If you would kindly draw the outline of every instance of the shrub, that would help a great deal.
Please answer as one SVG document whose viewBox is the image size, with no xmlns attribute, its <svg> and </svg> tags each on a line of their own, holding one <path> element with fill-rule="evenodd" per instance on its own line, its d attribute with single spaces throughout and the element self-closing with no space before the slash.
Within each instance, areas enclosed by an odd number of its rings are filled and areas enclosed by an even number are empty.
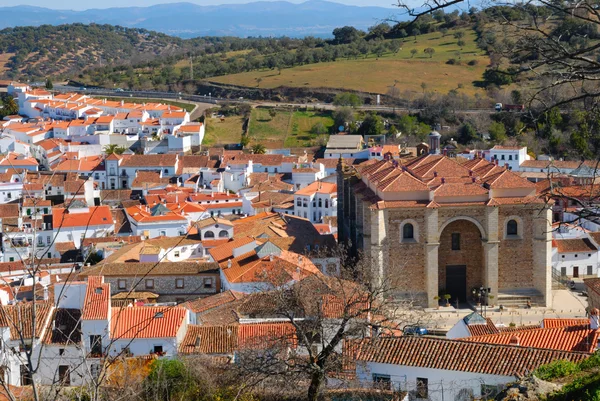
<svg viewBox="0 0 600 401">
<path fill-rule="evenodd" d="M 447 60 L 446 64 L 453 65 L 455 65 L 459 62 L 454 58 L 450 58 L 452 59 Z"/>
<path fill-rule="evenodd" d="M 537 377 L 543 380 L 550 380 L 564 377 L 570 375 L 579 371 L 579 366 L 571 361 L 565 360 L 558 360 L 548 364 L 540 366 L 534 373 Z"/>
<path fill-rule="evenodd" d="M 478 61 L 476 60 L 470 60 L 467 64 L 470 66 L 474 66 L 478 64 Z"/>
<path fill-rule="evenodd" d="M 598 367 L 600 367 L 600 353 L 597 352 L 593 354 L 593 355 L 579 363 L 579 368 L 582 370 L 586 370 Z"/>
</svg>

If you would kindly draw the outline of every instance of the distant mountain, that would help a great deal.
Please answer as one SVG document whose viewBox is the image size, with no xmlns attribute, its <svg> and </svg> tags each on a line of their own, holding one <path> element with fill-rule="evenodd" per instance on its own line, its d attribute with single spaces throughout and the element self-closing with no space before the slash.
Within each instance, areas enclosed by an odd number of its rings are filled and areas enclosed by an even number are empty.
<svg viewBox="0 0 600 401">
<path fill-rule="evenodd" d="M 398 17 L 398 10 L 380 7 L 359 7 L 319 0 L 311 0 L 304 3 L 296 4 L 283 1 L 268 2 L 264 1 L 233 5 L 203 6 L 187 3 L 164 4 L 146 7 L 131 7 L 100 9 L 91 9 L 82 11 L 55 10 L 46 8 L 26 6 L 0 7 L 0 29 L 18 26 L 38 26 L 46 24 L 53 25 L 76 23 L 91 23 L 116 25 L 133 28 L 143 28 L 186 38 L 202 36 L 288 36 L 297 37 L 310 35 L 317 36 L 330 35 L 334 28 L 347 25 L 365 29 L 390 17 Z"/>
</svg>

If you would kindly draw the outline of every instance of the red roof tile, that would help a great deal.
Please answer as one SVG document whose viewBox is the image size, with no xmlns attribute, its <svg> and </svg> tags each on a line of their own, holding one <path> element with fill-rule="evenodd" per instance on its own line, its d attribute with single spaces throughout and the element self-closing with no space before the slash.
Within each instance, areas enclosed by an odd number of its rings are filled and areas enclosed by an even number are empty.
<svg viewBox="0 0 600 401">
<path fill-rule="evenodd" d="M 82 320 L 104 320 L 108 319 L 108 309 L 110 306 L 110 284 L 103 282 L 103 277 L 97 276 L 88 276 L 88 282 L 83 309 Z"/>
<path fill-rule="evenodd" d="M 111 338 L 115 339 L 144 338 L 170 338 L 175 337 L 185 320 L 187 312 L 185 308 L 177 307 L 134 307 L 112 308 L 111 329 Z"/>
<path fill-rule="evenodd" d="M 380 338 L 376 341 L 364 340 L 354 356 L 354 360 L 444 370 L 469 372 L 504 376 L 525 375 L 531 372 L 541 365 L 560 359 L 564 359 L 577 362 L 587 358 L 589 354 L 525 347 L 479 343 L 470 341 L 452 340 L 423 337 L 408 337 L 404 336 L 397 338 Z"/>
<path fill-rule="evenodd" d="M 539 328 L 528 330 L 521 330 L 517 333 L 511 332 L 504 332 L 500 333 L 466 338 L 461 340 L 492 344 L 499 344 L 510 345 L 515 335 L 518 337 L 518 345 L 522 347 L 527 347 L 540 348 L 564 351 L 595 352 L 598 345 L 598 341 L 599 331 L 590 329 L 589 324 L 583 325 L 543 328 Z"/>
<path fill-rule="evenodd" d="M 52 223 L 54 228 L 64 227 L 81 227 L 94 226 L 113 225 L 113 219 L 109 206 L 96 206 L 94 207 L 89 207 L 89 211 L 81 213 L 72 211 L 64 208 L 54 208 L 52 212 Z"/>
</svg>

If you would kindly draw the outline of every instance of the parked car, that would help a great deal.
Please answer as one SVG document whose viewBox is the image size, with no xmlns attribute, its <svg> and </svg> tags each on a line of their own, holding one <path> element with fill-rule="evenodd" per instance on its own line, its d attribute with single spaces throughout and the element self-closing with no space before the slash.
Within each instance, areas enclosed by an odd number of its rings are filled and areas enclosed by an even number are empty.
<svg viewBox="0 0 600 401">
<path fill-rule="evenodd" d="M 422 336 L 428 334 L 428 330 L 424 327 L 423 327 L 416 325 L 408 325 L 403 328 L 403 334 L 407 336 Z"/>
</svg>

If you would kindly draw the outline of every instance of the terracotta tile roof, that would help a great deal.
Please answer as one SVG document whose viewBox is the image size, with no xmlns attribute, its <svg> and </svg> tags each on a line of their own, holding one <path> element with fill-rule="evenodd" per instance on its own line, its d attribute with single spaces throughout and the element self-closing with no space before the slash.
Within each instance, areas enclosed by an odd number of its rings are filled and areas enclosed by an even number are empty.
<svg viewBox="0 0 600 401">
<path fill-rule="evenodd" d="M 231 241 L 219 246 L 210 249 L 209 252 L 212 257 L 215 261 L 219 263 L 223 261 L 233 257 L 234 249 L 247 245 L 256 240 L 250 237 L 240 237 Z"/>
<path fill-rule="evenodd" d="M 151 208 L 149 206 L 139 205 L 133 206 L 125 209 L 128 216 L 138 222 L 145 223 L 172 221 L 187 221 L 186 217 L 176 213 L 172 211 L 162 204 L 156 204 L 160 207 L 165 208 L 159 213 L 152 210 L 156 205 Z"/>
<path fill-rule="evenodd" d="M 218 160 L 212 160 L 209 156 L 193 155 L 186 155 L 181 157 L 179 164 L 181 164 L 184 170 L 187 169 L 192 169 L 197 170 L 201 168 L 215 168 L 219 164 Z"/>
<path fill-rule="evenodd" d="M 208 218 L 195 223 L 196 227 L 201 229 L 215 224 L 222 225 L 229 227 L 231 227 L 234 225 L 231 221 L 224 219 L 216 217 L 210 217 Z"/>
<path fill-rule="evenodd" d="M 517 333 L 513 332 L 505 332 L 487 335 L 469 337 L 461 340 L 470 341 L 481 343 L 510 345 L 516 335 L 518 338 L 518 345 L 522 347 L 546 349 L 565 351 L 573 351 L 594 353 L 598 346 L 598 339 L 600 332 L 590 329 L 589 324 L 584 325 L 542 328 L 537 328 L 529 330 L 521 330 Z"/>
<path fill-rule="evenodd" d="M 172 167 L 176 164 L 178 159 L 178 155 L 174 154 L 164 154 L 162 155 L 132 155 L 128 158 L 126 158 L 121 162 L 120 167 Z"/>
<path fill-rule="evenodd" d="M 109 206 L 98 206 L 94 207 L 89 207 L 89 212 L 78 213 L 74 212 L 69 212 L 64 208 L 54 208 L 52 212 L 52 223 L 54 228 L 64 227 L 75 227 L 98 226 L 112 225 L 113 221 L 111 212 Z"/>
<path fill-rule="evenodd" d="M 257 238 L 262 237 L 267 237 L 280 248 L 301 254 L 304 254 L 308 249 L 313 250 L 317 247 L 322 250 L 328 248 L 334 249 L 336 245 L 335 238 L 331 235 L 321 235 L 315 227 L 309 220 L 289 215 L 282 215 L 275 213 L 266 212 L 233 221 L 235 239 L 244 236 Z"/>
<path fill-rule="evenodd" d="M 115 339 L 144 338 L 169 338 L 176 337 L 179 330 L 185 321 L 187 311 L 185 308 L 177 307 L 153 307 L 146 306 L 138 307 L 112 308 L 111 329 L 111 338 Z"/>
<path fill-rule="evenodd" d="M 18 217 L 20 215 L 19 212 L 19 204 L 0 204 L 0 218 L 14 217 Z"/>
<path fill-rule="evenodd" d="M 240 325 L 238 331 L 238 345 L 240 349 L 265 349 L 275 347 L 280 347 L 286 345 L 293 347 L 297 345 L 296 331 L 292 323 L 268 323 L 246 324 Z"/>
<path fill-rule="evenodd" d="M 253 350 L 266 349 L 276 347 L 295 347 L 297 343 L 295 329 L 290 323 L 282 322 L 280 323 L 262 323 L 235 325 L 205 326 L 189 325 L 187 333 L 180 347 L 180 352 L 187 354 L 195 353 L 212 354 L 231 354 L 236 351 L 245 350 Z"/>
<path fill-rule="evenodd" d="M 553 242 L 556 246 L 559 253 L 589 252 L 597 252 L 598 250 L 596 246 L 587 238 L 580 238 L 576 239 L 555 239 Z"/>
<path fill-rule="evenodd" d="M 505 376 L 526 375 L 542 365 L 560 359 L 564 359 L 577 362 L 586 358 L 590 354 L 505 345 L 496 345 L 466 341 L 441 339 L 425 337 L 401 337 L 397 338 L 383 337 L 373 342 L 366 340 L 359 346 L 354 357 L 354 360 L 453 371 L 458 371 Z"/>
<path fill-rule="evenodd" d="M 104 320 L 108 319 L 108 309 L 110 306 L 110 284 L 104 282 L 103 276 L 89 276 L 85 299 L 83 309 L 82 320 Z"/>
<path fill-rule="evenodd" d="M 229 290 L 218 294 L 203 298 L 199 298 L 193 301 L 189 301 L 184 305 L 194 313 L 201 313 L 230 303 L 238 300 L 244 298 L 245 294 L 237 291 Z"/>
<path fill-rule="evenodd" d="M 8 327 L 10 330 L 10 340 L 20 340 L 20 338 L 29 339 L 33 338 L 33 322 L 34 304 L 29 302 L 25 303 L 20 302 L 14 305 L 0 305 L 0 323 L 1 327 Z M 51 310 L 51 304 L 37 301 L 35 304 L 35 318 L 36 316 L 35 338 L 40 338 L 47 325 Z"/>
<path fill-rule="evenodd" d="M 186 335 L 179 348 L 179 352 L 185 354 L 233 354 L 238 348 L 238 325 L 209 326 L 189 325 Z"/>
<path fill-rule="evenodd" d="M 587 289 L 596 292 L 599 296 L 600 294 L 600 278 L 587 278 L 589 279 L 584 279 L 584 282 Z"/>
<path fill-rule="evenodd" d="M 495 334 L 500 332 L 498 328 L 494 324 L 490 318 L 486 318 L 486 324 L 466 324 L 471 336 L 479 336 L 491 334 Z"/>
<path fill-rule="evenodd" d="M 70 345 L 80 344 L 81 340 L 81 310 L 77 309 L 70 309 L 58 308 L 55 309 L 52 318 L 53 322 L 46 331 L 44 342 L 48 344 L 72 344 Z"/>
<path fill-rule="evenodd" d="M 103 263 L 84 269 L 79 275 L 83 277 L 97 275 L 102 275 L 108 277 L 119 276 L 128 277 L 132 276 L 141 277 L 146 275 L 155 276 L 190 275 L 196 275 L 201 273 L 210 274 L 215 274 L 219 271 L 217 263 L 197 262 L 172 262 L 164 261 L 159 263 L 144 263 L 134 262 L 112 263 Z"/>
<path fill-rule="evenodd" d="M 567 318 L 544 318 L 541 325 L 545 328 L 556 328 L 574 326 L 582 326 L 589 325 L 589 319 Z"/>
</svg>

